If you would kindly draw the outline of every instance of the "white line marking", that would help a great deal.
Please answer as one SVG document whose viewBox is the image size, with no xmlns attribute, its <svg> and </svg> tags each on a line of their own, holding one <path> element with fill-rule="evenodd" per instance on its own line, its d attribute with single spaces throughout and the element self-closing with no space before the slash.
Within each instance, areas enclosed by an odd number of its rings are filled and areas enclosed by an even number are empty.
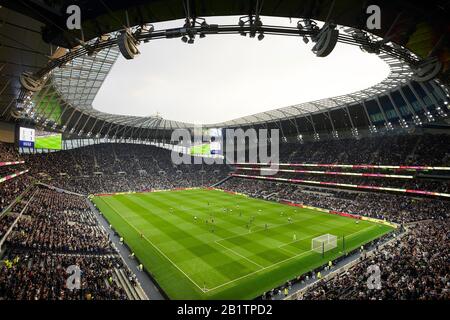
<svg viewBox="0 0 450 320">
<path fill-rule="evenodd" d="M 260 269 L 245 275 L 229 281 L 213 288 L 209 289 L 208 290 L 208 291 L 212 291 L 229 284 L 247 277 L 251 275 L 255 274 L 261 271 L 265 270 L 282 263 L 292 259 L 295 258 L 299 257 L 308 253 L 312 251 L 313 250 L 308 250 L 310 251 L 303 252 L 299 254 L 293 256 L 284 260 L 277 262 L 271 265 Z"/>
<path fill-rule="evenodd" d="M 145 239 L 159 252 L 170 262 L 184 275 L 200 290 L 205 293 L 206 292 L 212 291 L 232 283 L 250 276 L 262 271 L 266 270 L 283 263 L 302 256 L 312 252 L 312 250 L 305 251 L 283 260 L 277 262 L 269 266 L 264 267 L 260 266 L 261 269 L 254 271 L 242 276 L 221 284 L 215 287 L 208 289 L 202 288 L 196 283 L 168 257 L 156 246 L 148 239 L 144 235 L 144 239 Z M 115 209 L 108 203 L 102 199 L 107 205 L 111 208 L 128 224 L 140 234 L 139 230 L 132 225 Z M 373 224 L 372 226 L 359 230 L 351 234 L 346 236 L 346 238 L 350 238 L 359 233 L 365 231 L 367 231 L 375 227 Z M 238 235 L 214 241 L 220 245 L 217 241 L 221 241 L 232 238 L 249 234 L 250 233 L 245 233 L 247 234 Z M 294 223 L 285 223 L 287 224 L 275 225 L 274 228 L 281 226 Z M 223 246 L 225 248 L 239 255 L 241 255 L 228 248 Z M 260 230 L 253 232 L 259 232 Z M 289 253 L 290 251 L 285 250 Z M 250 262 L 255 263 L 250 260 Z M 284 250 L 284 248 L 280 248 Z M 302 221 L 296 221 L 301 222 Z"/>
<path fill-rule="evenodd" d="M 275 266 L 283 263 L 293 259 L 307 254 L 313 251 L 314 250 L 307 250 L 309 251 L 302 252 L 286 259 L 275 263 L 271 265 L 255 271 L 235 279 L 229 281 L 213 288 L 208 289 L 208 291 L 212 291 L 229 284 L 247 277 L 257 273 L 264 270 L 269 269 Z M 366 231 L 374 227 L 375 226 L 370 226 L 370 227 L 360 230 L 351 234 L 345 237 L 351 237 L 361 232 L 362 231 Z"/>
<path fill-rule="evenodd" d="M 248 258 L 240 254 L 232 249 L 225 246 L 219 243 L 220 240 L 214 242 L 219 245 L 225 249 L 232 252 L 233 253 L 244 259 L 261 268 L 265 268 L 264 267 L 255 262 Z"/>
<path fill-rule="evenodd" d="M 180 268 L 163 252 L 155 245 L 144 235 L 143 234 L 143 238 L 149 243 L 162 255 L 176 268 L 192 282 L 197 288 L 203 292 L 206 292 L 204 288 L 202 288 L 194 281 Z M 129 225 L 140 235 L 140 231 L 134 226 L 128 222 L 125 218 L 120 215 L 120 213 L 107 202 L 102 199 L 108 206 L 112 209 Z"/>
</svg>

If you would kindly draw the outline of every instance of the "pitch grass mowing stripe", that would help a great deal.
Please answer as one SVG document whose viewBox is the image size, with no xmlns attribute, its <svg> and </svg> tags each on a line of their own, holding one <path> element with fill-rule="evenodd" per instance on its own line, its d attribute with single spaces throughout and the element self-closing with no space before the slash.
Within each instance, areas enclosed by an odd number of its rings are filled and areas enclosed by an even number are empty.
<svg viewBox="0 0 450 320">
<path fill-rule="evenodd" d="M 248 198 L 215 190 L 185 190 L 178 191 L 94 197 L 94 201 L 109 221 L 122 236 L 169 297 L 176 299 L 251 299 L 262 293 L 343 254 L 342 249 L 342 235 L 345 235 L 346 252 L 353 249 L 392 230 L 392 228 L 367 221 L 360 221 L 357 225 L 353 219 L 323 213 L 312 210 L 296 208 L 272 202 Z M 324 257 L 310 250 L 312 237 L 326 233 L 335 234 L 338 238 L 338 248 L 327 252 Z M 214 218 L 214 231 L 213 233 L 210 220 Z M 292 237 L 295 232 L 298 241 L 293 241 Z M 253 215 L 254 222 L 247 227 Z M 264 227 L 266 223 L 270 225 L 267 231 Z M 292 223 L 286 221 L 291 217 Z"/>
<path fill-rule="evenodd" d="M 176 268 L 194 284 L 199 289 L 203 291 L 203 289 L 194 281 L 182 270 L 163 252 L 156 246 L 147 237 L 143 235 L 142 237 L 165 258 Z M 140 233 L 140 231 L 134 226 L 121 216 L 119 212 L 110 205 L 107 202 L 107 205 L 119 215 L 123 220 L 126 223 L 131 227 L 137 232 Z"/>
</svg>

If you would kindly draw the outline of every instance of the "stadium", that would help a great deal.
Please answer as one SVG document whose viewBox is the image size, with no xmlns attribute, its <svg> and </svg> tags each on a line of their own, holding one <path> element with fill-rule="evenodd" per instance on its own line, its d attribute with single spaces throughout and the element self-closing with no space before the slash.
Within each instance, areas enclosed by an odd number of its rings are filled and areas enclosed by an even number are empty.
<svg viewBox="0 0 450 320">
<path fill-rule="evenodd" d="M 216 0 L 98 0 L 0 0 L 0 300 L 450 300 L 449 234 L 450 192 L 450 72 L 449 2 L 372 1 Z"/>
</svg>

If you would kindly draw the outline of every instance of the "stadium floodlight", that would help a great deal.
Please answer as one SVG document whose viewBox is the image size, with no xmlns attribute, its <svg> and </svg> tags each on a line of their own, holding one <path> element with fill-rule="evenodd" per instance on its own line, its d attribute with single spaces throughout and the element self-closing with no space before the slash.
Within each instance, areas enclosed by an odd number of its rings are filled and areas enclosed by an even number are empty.
<svg viewBox="0 0 450 320">
<path fill-rule="evenodd" d="M 369 125 L 369 132 L 373 134 L 378 132 L 378 130 L 376 126 L 372 124 L 373 125 Z"/>
<path fill-rule="evenodd" d="M 436 110 L 437 111 L 439 116 L 443 117 L 443 118 L 447 116 L 447 113 L 444 112 L 441 107 L 437 107 Z"/>
<path fill-rule="evenodd" d="M 311 240 L 311 250 L 318 253 L 324 255 L 324 253 L 333 249 L 337 247 L 337 236 L 330 234 L 325 234 L 320 236 L 316 237 Z"/>
<path fill-rule="evenodd" d="M 336 28 L 336 24 L 326 23 L 320 30 L 318 34 L 313 39 L 316 43 L 312 49 L 313 53 L 318 57 L 326 57 L 332 52 L 336 45 L 338 40 L 339 32 Z"/>
<path fill-rule="evenodd" d="M 429 122 L 434 122 L 435 120 L 432 114 L 431 114 L 428 110 L 425 114 L 428 121 Z"/>
<path fill-rule="evenodd" d="M 385 128 L 389 131 L 390 131 L 394 130 L 393 126 L 391 122 L 385 122 Z"/>
<path fill-rule="evenodd" d="M 131 33 L 128 29 L 124 31 L 118 36 L 117 41 L 118 46 L 121 53 L 124 57 L 125 58 L 129 60 L 134 59 L 135 55 L 141 54 L 140 53 L 137 47 L 139 43 L 139 42 Z"/>
<path fill-rule="evenodd" d="M 438 59 L 437 57 L 431 57 L 426 59 L 425 59 L 418 64 L 419 65 L 411 66 L 411 67 L 413 71 L 413 79 L 419 82 L 425 82 L 433 79 L 434 78 L 441 72 L 442 68 L 442 64 Z"/>
<path fill-rule="evenodd" d="M 418 115 L 414 115 L 413 117 L 413 121 L 415 125 L 420 126 L 422 125 L 422 122 Z"/>
<path fill-rule="evenodd" d="M 335 130 L 333 131 L 332 132 L 332 137 L 335 139 L 339 139 L 339 135 L 337 131 Z"/>
<path fill-rule="evenodd" d="M 35 92 L 41 89 L 42 85 L 42 81 L 41 81 L 28 72 L 25 72 L 20 75 L 19 80 L 20 83 L 24 89 L 29 90 L 27 91 Z"/>
<path fill-rule="evenodd" d="M 405 119 L 404 118 L 400 118 L 399 121 L 400 126 L 403 128 L 407 128 L 409 127 Z"/>
<path fill-rule="evenodd" d="M 319 141 L 320 139 L 320 135 L 318 133 L 314 133 L 313 138 L 315 141 Z"/>
</svg>

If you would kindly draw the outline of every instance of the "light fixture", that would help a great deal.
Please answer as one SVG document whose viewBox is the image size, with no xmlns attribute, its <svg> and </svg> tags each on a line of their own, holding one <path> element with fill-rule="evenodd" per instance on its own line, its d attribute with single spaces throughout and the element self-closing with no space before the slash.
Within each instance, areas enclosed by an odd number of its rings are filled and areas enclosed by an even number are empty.
<svg viewBox="0 0 450 320">
<path fill-rule="evenodd" d="M 336 25 L 330 23 L 326 23 L 320 30 L 318 34 L 313 39 L 316 43 L 312 49 L 313 53 L 318 57 L 326 57 L 332 52 L 336 45 L 338 40 L 339 32 L 336 28 Z"/>
<path fill-rule="evenodd" d="M 139 43 L 139 42 L 131 33 L 128 29 L 121 32 L 117 39 L 117 43 L 120 51 L 124 58 L 130 60 L 140 53 L 137 47 Z"/>
<path fill-rule="evenodd" d="M 29 90 L 27 91 L 35 92 L 41 89 L 43 84 L 40 80 L 30 73 L 29 72 L 25 72 L 20 75 L 19 80 L 20 83 L 24 89 Z"/>
<path fill-rule="evenodd" d="M 437 111 L 439 116 L 443 117 L 443 118 L 447 116 L 447 115 L 441 107 L 437 107 L 436 110 Z"/>
<path fill-rule="evenodd" d="M 389 122 L 385 122 L 385 126 L 388 131 L 392 131 L 394 129 L 392 123 L 388 121 Z"/>
<path fill-rule="evenodd" d="M 418 117 L 420 116 L 414 115 L 413 117 L 413 121 L 415 125 L 420 126 L 422 125 L 422 122 L 420 118 Z"/>
<path fill-rule="evenodd" d="M 423 60 L 417 65 L 410 66 L 413 71 L 413 79 L 419 82 L 423 82 L 431 80 L 437 76 L 441 71 L 443 66 L 441 62 L 439 61 L 437 57 L 430 57 Z"/>
<path fill-rule="evenodd" d="M 434 122 L 435 120 L 432 114 L 431 114 L 428 110 L 425 114 L 428 121 L 429 122 Z"/>
</svg>

